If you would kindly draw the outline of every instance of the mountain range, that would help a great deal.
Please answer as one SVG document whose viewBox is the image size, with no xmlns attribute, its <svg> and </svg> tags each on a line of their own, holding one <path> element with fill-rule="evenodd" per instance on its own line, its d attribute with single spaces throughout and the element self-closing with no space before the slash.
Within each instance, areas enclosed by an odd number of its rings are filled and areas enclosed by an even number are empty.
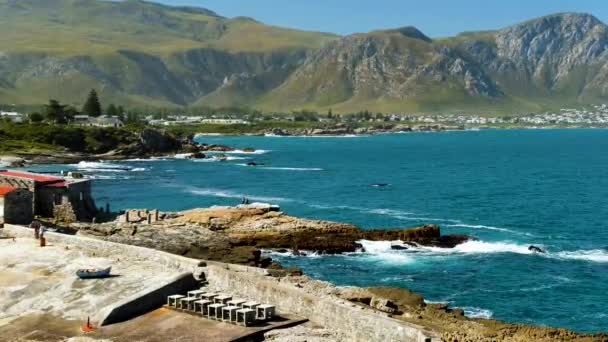
<svg viewBox="0 0 608 342">
<path fill-rule="evenodd" d="M 310 32 L 270 26 L 247 17 L 227 18 L 207 9 L 188 7 L 174 7 L 138 0 L 115 1 L 85 0 L 0 0 L 0 104 L 41 104 L 52 98 L 80 106 L 91 88 L 96 88 L 103 99 L 128 106 L 149 107 L 225 107 L 229 106 L 252 107 L 268 111 L 287 111 L 299 109 L 344 112 L 364 110 L 391 112 L 428 112 L 451 111 L 501 113 L 553 109 L 565 106 L 602 102 L 608 99 L 608 27 L 592 15 L 572 13 L 557 14 L 535 19 L 495 31 L 469 32 L 446 38 L 430 38 L 414 26 L 342 36 L 319 32 Z"/>
</svg>

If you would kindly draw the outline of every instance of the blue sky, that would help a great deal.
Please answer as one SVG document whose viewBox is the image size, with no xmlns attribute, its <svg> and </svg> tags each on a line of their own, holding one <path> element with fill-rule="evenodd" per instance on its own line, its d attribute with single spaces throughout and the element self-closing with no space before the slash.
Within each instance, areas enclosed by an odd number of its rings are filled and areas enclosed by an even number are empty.
<svg viewBox="0 0 608 342">
<path fill-rule="evenodd" d="M 582 12 L 591 13 L 606 23 L 608 16 L 608 0 L 602 0 L 153 0 L 159 2 L 175 5 L 187 5 L 208 8 L 226 17 L 248 16 L 269 24 L 302 29 L 331 32 L 342 34 L 413 25 L 431 37 L 449 36 L 464 31 L 501 28 L 531 18 L 559 12 Z"/>
</svg>

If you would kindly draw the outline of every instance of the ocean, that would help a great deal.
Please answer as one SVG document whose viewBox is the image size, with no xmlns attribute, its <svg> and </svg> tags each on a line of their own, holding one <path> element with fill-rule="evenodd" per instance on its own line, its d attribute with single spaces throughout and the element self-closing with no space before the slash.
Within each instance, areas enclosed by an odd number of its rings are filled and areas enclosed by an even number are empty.
<svg viewBox="0 0 608 342">
<path fill-rule="evenodd" d="M 81 171 L 94 179 L 94 192 L 99 207 L 109 202 L 113 210 L 132 208 L 157 208 L 163 210 L 179 210 L 216 205 L 237 205 L 244 196 L 251 200 L 278 204 L 288 215 L 352 223 L 364 228 L 407 228 L 429 223 L 440 225 L 443 234 L 469 234 L 479 239 L 448 250 L 433 248 L 416 248 L 405 251 L 390 250 L 390 242 L 362 242 L 366 251 L 347 255 L 294 257 L 287 254 L 273 254 L 282 264 L 300 267 L 311 276 L 340 285 L 404 287 L 423 294 L 428 301 L 449 303 L 453 307 L 463 308 L 468 316 L 491 318 L 512 322 L 569 328 L 581 332 L 608 331 L 608 241 L 608 130 L 570 129 L 566 130 L 493 130 L 396 134 L 354 137 L 199 137 L 200 142 L 227 144 L 242 149 L 253 146 L 257 153 L 231 152 L 226 162 L 165 158 L 116 162 L 84 162 L 73 165 L 42 165 L 29 168 L 38 171 Z M 530 244 L 546 249 L 546 254 L 533 254 L 527 250 Z M 256 167 L 246 166 L 251 160 L 262 165 Z"/>
</svg>

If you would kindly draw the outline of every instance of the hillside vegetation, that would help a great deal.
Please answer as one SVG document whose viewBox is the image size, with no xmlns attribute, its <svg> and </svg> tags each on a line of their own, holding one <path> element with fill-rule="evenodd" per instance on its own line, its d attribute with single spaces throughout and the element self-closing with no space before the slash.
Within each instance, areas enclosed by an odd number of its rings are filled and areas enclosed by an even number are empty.
<svg viewBox="0 0 608 342">
<path fill-rule="evenodd" d="M 144 108 L 222 107 L 237 106 L 284 112 L 303 109 L 342 112 L 356 112 L 364 109 L 386 112 L 452 112 L 495 113 L 537 111 L 592 102 L 604 102 L 608 96 L 608 27 L 592 15 L 571 13 L 559 14 L 535 19 L 496 31 L 467 32 L 454 37 L 432 39 L 412 26 L 340 37 L 331 34 L 301 31 L 269 26 L 250 18 L 226 18 L 207 9 L 168 6 L 136 0 L 118 1 L 81 0 L 0 0 L 0 103 L 30 105 L 41 104 L 52 98 L 78 106 L 90 88 L 98 89 L 101 96 L 119 104 Z"/>
</svg>

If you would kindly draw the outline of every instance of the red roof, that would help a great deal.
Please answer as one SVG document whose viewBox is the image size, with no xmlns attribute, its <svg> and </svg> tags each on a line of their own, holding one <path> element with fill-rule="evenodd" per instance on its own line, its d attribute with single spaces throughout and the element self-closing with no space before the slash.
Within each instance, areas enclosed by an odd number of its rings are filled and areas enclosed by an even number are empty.
<svg viewBox="0 0 608 342">
<path fill-rule="evenodd" d="M 44 185 L 44 187 L 54 187 L 59 188 L 68 186 L 66 185 L 68 184 L 64 181 L 60 181 L 62 182 L 53 183 Z"/>
<path fill-rule="evenodd" d="M 62 181 L 63 179 L 61 178 L 38 174 L 26 172 L 12 171 L 0 171 L 0 176 L 7 176 L 25 179 L 32 180 L 38 182 L 53 182 Z"/>
<path fill-rule="evenodd" d="M 12 187 L 0 187 L 0 197 L 2 197 L 12 192 L 18 188 Z"/>
</svg>

